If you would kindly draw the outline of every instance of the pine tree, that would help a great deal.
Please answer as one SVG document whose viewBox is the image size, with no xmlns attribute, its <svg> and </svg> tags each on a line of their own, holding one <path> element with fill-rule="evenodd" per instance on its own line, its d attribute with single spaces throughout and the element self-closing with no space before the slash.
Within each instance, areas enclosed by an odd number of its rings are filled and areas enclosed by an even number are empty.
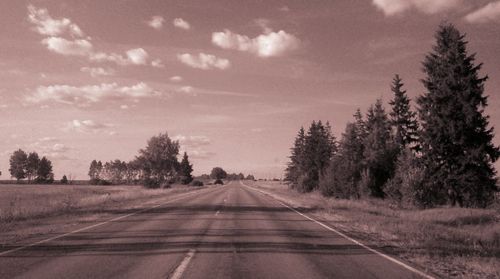
<svg viewBox="0 0 500 279">
<path fill-rule="evenodd" d="M 363 144 L 359 137 L 356 123 L 348 123 L 344 132 L 338 148 L 338 152 L 332 159 L 325 175 L 320 178 L 320 189 L 323 195 L 328 196 L 334 196 L 340 198 L 355 198 L 359 196 L 358 185 L 360 179 L 363 155 Z"/>
<path fill-rule="evenodd" d="M 390 113 L 390 122 L 393 128 L 394 138 L 395 143 L 402 151 L 405 147 L 409 146 L 416 148 L 415 144 L 417 141 L 418 126 L 416 118 L 416 113 L 411 110 L 410 105 L 410 100 L 406 94 L 406 90 L 402 89 L 403 85 L 402 80 L 396 73 L 391 86 L 391 90 L 394 94 L 394 99 L 389 102 L 393 110 Z"/>
<path fill-rule="evenodd" d="M 193 169 L 192 164 L 190 164 L 188 156 L 186 152 L 184 152 L 184 154 L 180 164 L 180 169 L 181 183 L 184 184 L 189 184 L 193 179 L 192 175 Z"/>
<path fill-rule="evenodd" d="M 422 159 L 425 169 L 425 178 L 418 198 L 423 206 L 430 206 L 447 203 L 452 205 L 485 207 L 493 200 L 496 187 L 495 171 L 493 165 L 500 155 L 500 149 L 492 144 L 493 128 L 489 128 L 488 117 L 484 115 L 484 110 L 487 105 L 487 98 L 484 94 L 484 84 L 487 78 L 478 76 L 482 64 L 475 64 L 475 54 L 469 55 L 466 48 L 467 43 L 464 36 L 451 24 L 445 24 L 440 26 L 436 34 L 436 43 L 432 52 L 427 55 L 423 63 L 423 70 L 427 77 L 422 81 L 427 92 L 417 99 L 419 107 L 419 115 L 422 127 L 422 131 L 420 135 L 422 148 Z"/>
<path fill-rule="evenodd" d="M 294 145 L 291 149 L 290 161 L 285 171 L 285 180 L 289 183 L 292 188 L 296 188 L 300 174 L 301 168 L 302 158 L 304 149 L 305 141 L 305 132 L 303 127 L 301 127 L 295 139 Z"/>
<path fill-rule="evenodd" d="M 320 176 L 324 174 L 329 164 L 332 157 L 336 151 L 335 139 L 331 132 L 330 125 L 323 125 L 321 120 L 317 122 L 313 121 L 304 140 L 304 148 L 301 166 L 302 167 L 298 183 L 298 190 L 302 192 L 308 192 L 318 188 Z"/>
<path fill-rule="evenodd" d="M 394 171 L 394 163 L 396 159 L 397 152 L 396 151 L 390 135 L 390 124 L 386 113 L 382 105 L 382 101 L 379 99 L 368 111 L 366 125 L 367 136 L 364 140 L 364 149 L 363 153 L 364 157 L 364 167 L 365 175 L 363 188 L 365 188 L 371 196 L 378 197 L 384 197 L 383 187 L 385 183 L 392 175 Z"/>
<path fill-rule="evenodd" d="M 358 108 L 353 116 L 354 116 L 355 122 L 355 124 L 354 122 L 357 131 L 358 137 L 361 141 L 365 139 L 367 134 L 366 128 L 366 124 L 363 118 L 360 108 Z"/>
</svg>

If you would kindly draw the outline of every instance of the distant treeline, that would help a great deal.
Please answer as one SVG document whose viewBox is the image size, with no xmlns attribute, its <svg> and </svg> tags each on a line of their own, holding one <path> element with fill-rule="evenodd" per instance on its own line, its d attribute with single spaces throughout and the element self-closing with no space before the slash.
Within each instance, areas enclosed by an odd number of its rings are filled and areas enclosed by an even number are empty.
<svg viewBox="0 0 500 279">
<path fill-rule="evenodd" d="M 488 77 L 480 77 L 481 64 L 474 64 L 475 56 L 467 54 L 465 38 L 452 24 L 443 24 L 436 34 L 436 44 L 423 63 L 425 93 L 417 98 L 418 113 L 411 110 L 410 102 L 399 76 L 395 75 L 391 87 L 393 97 L 390 102 L 391 110 L 387 115 L 380 99 L 370 107 L 364 116 L 358 108 L 352 122 L 348 123 L 339 141 L 332 134 L 329 124 L 313 121 L 307 132 L 301 127 L 294 143 L 285 176 L 291 187 L 301 192 L 306 192 L 318 189 L 323 195 L 353 199 L 366 197 L 385 198 L 406 206 L 411 205 L 426 207 L 445 205 L 472 207 L 486 207 L 493 201 L 498 190 L 493 165 L 500 155 L 500 149 L 492 144 L 494 134 L 484 110 L 487 105 L 487 98 L 484 94 L 484 83 Z"/>
<path fill-rule="evenodd" d="M 171 139 L 167 133 L 163 133 L 149 139 L 145 148 L 140 150 L 135 159 L 128 162 L 117 160 L 103 163 L 94 159 L 90 164 L 88 175 L 89 175 L 91 184 L 99 185 L 116 184 L 141 184 L 149 188 L 168 187 L 173 183 L 179 182 L 183 184 L 190 184 L 193 180 L 193 167 L 189 160 L 187 153 L 184 153 L 181 162 L 178 161 L 179 151 L 179 142 Z"/>
<path fill-rule="evenodd" d="M 189 160 L 188 154 L 184 152 L 181 161 L 178 161 L 179 151 L 179 142 L 171 140 L 167 133 L 152 137 L 148 142 L 146 148 L 139 150 L 139 154 L 132 160 L 128 162 L 117 159 L 113 161 L 105 162 L 94 160 L 90 163 L 88 174 L 90 178 L 90 184 L 97 185 L 124 184 L 140 184 L 150 188 L 167 187 L 173 183 L 190 184 L 194 186 L 203 186 L 201 179 L 226 179 L 230 180 L 247 179 L 255 179 L 253 175 L 248 175 L 246 178 L 242 173 L 236 174 L 229 174 L 220 167 L 214 167 L 209 175 L 205 175 L 199 176 L 200 180 L 194 180 L 192 173 L 193 167 Z"/>
</svg>

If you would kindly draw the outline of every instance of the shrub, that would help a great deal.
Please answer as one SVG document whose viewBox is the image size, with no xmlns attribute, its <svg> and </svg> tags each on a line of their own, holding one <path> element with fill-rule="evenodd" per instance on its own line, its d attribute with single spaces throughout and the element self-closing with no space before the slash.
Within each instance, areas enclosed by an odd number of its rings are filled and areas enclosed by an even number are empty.
<svg viewBox="0 0 500 279">
<path fill-rule="evenodd" d="M 65 175 L 64 174 L 60 182 L 62 184 L 68 184 L 69 181 L 68 180 L 67 176 Z"/>
<path fill-rule="evenodd" d="M 190 184 L 192 186 L 199 186 L 197 187 L 201 186 L 204 186 L 204 183 L 201 181 L 197 180 L 193 180 Z"/>
<path fill-rule="evenodd" d="M 397 160 L 397 167 L 394 176 L 385 184 L 384 190 L 386 197 L 402 205 L 418 205 L 418 198 L 419 190 L 423 181 L 423 171 L 417 159 L 411 150 L 407 149 L 402 151 Z"/>
</svg>

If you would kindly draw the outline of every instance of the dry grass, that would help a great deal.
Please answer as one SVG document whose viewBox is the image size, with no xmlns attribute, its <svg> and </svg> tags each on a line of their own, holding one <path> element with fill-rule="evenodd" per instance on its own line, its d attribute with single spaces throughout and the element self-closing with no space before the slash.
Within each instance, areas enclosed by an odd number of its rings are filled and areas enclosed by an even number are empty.
<svg viewBox="0 0 500 279">
<path fill-rule="evenodd" d="M 380 247 L 386 247 L 387 252 L 396 254 L 417 264 L 443 277 L 458 278 L 500 278 L 500 212 L 497 207 L 490 209 L 441 208 L 422 210 L 414 210 L 394 208 L 386 202 L 379 200 L 342 200 L 325 198 L 317 193 L 301 194 L 288 190 L 288 186 L 277 183 L 265 182 L 257 182 L 253 185 L 262 188 L 277 198 L 297 207 L 313 208 L 316 216 L 331 222 L 338 228 L 357 238 Z"/>
<path fill-rule="evenodd" d="M 57 215 L 75 211 L 80 211 L 90 208 L 98 208 L 127 201 L 157 197 L 162 195 L 191 190 L 191 188 L 184 187 L 175 187 L 168 189 L 146 189 L 140 186 L 111 186 L 57 185 L 0 185 L 0 229 L 4 226 L 10 223 L 37 218 Z"/>
</svg>

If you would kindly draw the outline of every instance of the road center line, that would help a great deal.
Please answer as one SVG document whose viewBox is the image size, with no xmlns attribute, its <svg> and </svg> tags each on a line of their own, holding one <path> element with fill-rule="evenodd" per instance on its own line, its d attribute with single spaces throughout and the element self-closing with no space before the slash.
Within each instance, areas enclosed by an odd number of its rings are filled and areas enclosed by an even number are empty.
<svg viewBox="0 0 500 279">
<path fill-rule="evenodd" d="M 190 249 L 189 251 L 184 258 L 177 268 L 176 268 L 174 272 L 170 278 L 173 279 L 180 279 L 185 271 L 188 265 L 195 253 L 196 252 L 195 249 Z"/>
<path fill-rule="evenodd" d="M 54 240 L 76 233 L 88 230 L 97 227 L 116 221 L 138 214 L 149 210 L 154 209 L 159 207 L 179 200 L 195 194 L 199 194 L 201 192 L 195 191 L 189 193 L 183 194 L 174 199 L 168 201 L 160 204 L 155 205 L 151 207 L 143 209 L 124 215 L 113 218 L 112 219 L 95 224 L 85 227 L 66 233 L 49 238 L 22 246 L 6 251 L 0 252 L 0 256 L 4 256 L 11 253 L 18 251 Z"/>
<path fill-rule="evenodd" d="M 379 251 L 369 247 L 366 245 L 354 239 L 335 229 L 300 212 L 286 204 L 277 199 L 264 191 L 259 190 L 247 185 L 240 181 L 241 185 L 249 189 L 256 191 L 273 199 L 283 206 L 298 214 L 307 219 L 314 222 L 323 227 L 360 246 L 378 255 L 415 273 L 425 278 L 430 279 L 435 279 L 434 277 L 427 274 L 399 260 Z"/>
</svg>

